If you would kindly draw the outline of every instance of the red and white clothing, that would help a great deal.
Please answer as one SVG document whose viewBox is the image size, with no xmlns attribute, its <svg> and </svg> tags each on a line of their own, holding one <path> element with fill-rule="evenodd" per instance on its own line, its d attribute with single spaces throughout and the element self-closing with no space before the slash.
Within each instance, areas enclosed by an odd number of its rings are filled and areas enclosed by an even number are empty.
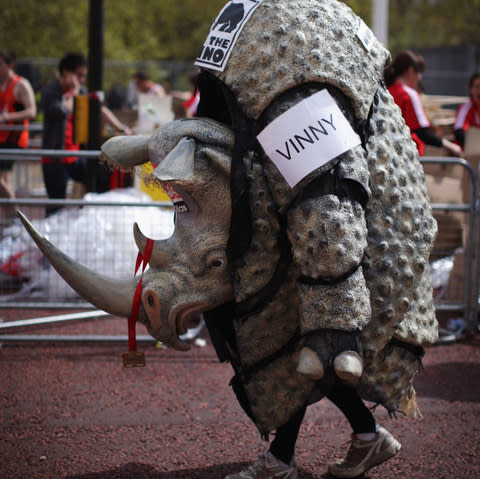
<svg viewBox="0 0 480 479">
<path fill-rule="evenodd" d="M 398 81 L 395 81 L 388 89 L 396 104 L 400 107 L 407 126 L 411 129 L 412 137 L 416 144 L 420 155 L 423 155 L 425 144 L 425 142 L 420 139 L 416 131 L 419 130 L 430 127 L 430 123 L 424 111 L 420 96 L 417 91 L 412 88 L 405 85 Z"/>
<path fill-rule="evenodd" d="M 16 108 L 17 101 L 14 95 L 14 88 L 21 79 L 19 75 L 14 74 L 10 79 L 5 90 L 0 90 L 0 111 L 3 113 L 9 113 L 17 111 Z M 0 145 L 8 143 L 12 146 L 14 145 L 21 148 L 25 148 L 28 146 L 29 136 L 28 128 L 29 120 L 27 119 L 20 123 L 24 125 L 25 129 L 20 132 L 14 131 L 0 130 Z M 10 121 L 6 124 L 11 125 L 18 124 L 18 122 L 12 122 Z"/>
<path fill-rule="evenodd" d="M 480 127 L 480 105 L 470 99 L 469 101 L 463 104 L 457 109 L 455 122 L 454 127 L 455 136 L 460 145 L 464 147 L 465 134 L 466 130 L 471 126 L 476 127 Z"/>
<path fill-rule="evenodd" d="M 187 116 L 192 117 L 196 115 L 197 108 L 200 100 L 200 94 L 198 90 L 196 90 L 191 94 L 190 98 L 183 102 L 182 106 L 183 106 L 187 113 Z"/>
</svg>

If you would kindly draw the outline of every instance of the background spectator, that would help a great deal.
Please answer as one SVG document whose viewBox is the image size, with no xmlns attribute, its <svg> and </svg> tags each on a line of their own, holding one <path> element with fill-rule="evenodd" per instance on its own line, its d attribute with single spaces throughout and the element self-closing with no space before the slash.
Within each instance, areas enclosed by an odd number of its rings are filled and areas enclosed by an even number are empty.
<svg viewBox="0 0 480 479">
<path fill-rule="evenodd" d="M 86 60 L 83 55 L 75 53 L 67 53 L 60 61 L 58 67 L 58 76 L 54 81 L 43 88 L 41 96 L 41 107 L 44 113 L 44 117 L 42 137 L 42 149 L 54 149 L 79 150 L 79 145 L 73 142 L 73 116 L 74 96 L 79 93 L 81 84 L 78 76 L 86 75 Z M 86 185 L 86 159 L 75 156 L 68 157 L 42 157 L 42 164 L 43 177 L 48 197 L 52 199 L 65 199 L 68 178 Z M 45 214 L 49 215 L 58 210 L 61 206 L 47 206 Z"/>
<path fill-rule="evenodd" d="M 127 95 L 127 106 L 130 108 L 138 108 L 138 96 L 140 93 L 147 94 L 162 96 L 166 95 L 165 89 L 160 85 L 152 81 L 144 71 L 138 71 L 134 74 L 133 79 L 128 86 Z"/>
<path fill-rule="evenodd" d="M 465 134 L 467 129 L 472 126 L 475 127 L 480 127 L 480 71 L 476 71 L 471 77 L 469 81 L 469 93 L 470 97 L 469 101 L 460 106 L 457 111 L 454 127 L 455 140 L 463 147 L 465 146 Z"/>
<path fill-rule="evenodd" d="M 132 133 L 131 129 L 126 125 L 123 124 L 108 107 L 103 104 L 102 103 L 101 108 L 102 121 L 106 124 L 111 127 L 114 132 L 120 134 L 131 135 Z M 76 75 L 78 79 L 80 85 L 78 93 L 83 94 L 87 94 L 87 90 L 85 86 L 86 81 L 88 73 L 87 64 L 85 59 L 85 63 L 79 63 L 75 70 Z"/>
<path fill-rule="evenodd" d="M 13 68 L 15 61 L 15 56 L 7 50 L 0 50 L 0 148 L 27 148 L 29 139 L 28 125 L 30 119 L 34 119 L 36 115 L 36 106 L 33 89 L 27 79 L 15 74 Z M 0 160 L 0 197 L 14 199 L 14 193 L 11 181 L 11 176 L 13 168 L 13 160 Z M 21 131 L 9 130 L 5 128 L 24 125 L 24 127 Z M 16 206 L 11 206 L 7 211 L 7 215 L 15 213 Z"/>
<path fill-rule="evenodd" d="M 385 69 L 384 76 L 386 84 L 395 102 L 400 108 L 407 125 L 411 129 L 412 138 L 416 144 L 420 155 L 423 155 L 425 144 L 446 148 L 449 152 L 455 156 L 462 156 L 463 152 L 459 146 L 445 138 L 440 138 L 431 131 L 430 127 L 430 123 L 425 113 L 419 93 L 420 83 L 425 66 L 424 58 L 409 50 L 405 50 L 397 55 L 392 64 Z"/>
</svg>

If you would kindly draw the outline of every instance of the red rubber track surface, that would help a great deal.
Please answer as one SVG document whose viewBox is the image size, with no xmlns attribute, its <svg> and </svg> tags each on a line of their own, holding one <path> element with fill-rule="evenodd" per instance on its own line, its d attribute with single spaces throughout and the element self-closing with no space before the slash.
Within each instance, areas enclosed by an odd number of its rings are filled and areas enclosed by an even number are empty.
<svg viewBox="0 0 480 479">
<path fill-rule="evenodd" d="M 120 356 L 127 348 L 127 343 L 4 343 L 0 353 L 0 479 L 128 479 L 213 479 L 241 469 L 267 447 L 250 421 L 240 408 L 228 384 L 232 374 L 230 366 L 219 362 L 205 332 L 206 347 L 194 347 L 185 353 L 167 349 L 155 349 L 153 344 L 138 344 L 146 353 L 148 365 L 144 368 L 123 369 Z M 374 412 L 378 422 L 391 431 L 402 444 L 402 449 L 396 457 L 368 472 L 364 478 L 388 479 L 479 478 L 480 474 L 480 339 L 479 335 L 451 344 L 427 348 L 423 370 L 416 378 L 417 402 L 425 418 L 389 417 L 381 406 Z M 343 457 L 350 432 L 344 416 L 330 403 L 325 399 L 309 408 L 297 445 L 296 457 L 301 479 L 328 478 L 327 463 Z M 127 334 L 126 320 L 109 318 L 24 330 L 22 334 Z M 56 311 L 24 312 L 1 310 L 0 315 L 6 321 L 42 315 L 60 314 Z M 146 334 L 140 325 L 138 334 Z"/>
</svg>

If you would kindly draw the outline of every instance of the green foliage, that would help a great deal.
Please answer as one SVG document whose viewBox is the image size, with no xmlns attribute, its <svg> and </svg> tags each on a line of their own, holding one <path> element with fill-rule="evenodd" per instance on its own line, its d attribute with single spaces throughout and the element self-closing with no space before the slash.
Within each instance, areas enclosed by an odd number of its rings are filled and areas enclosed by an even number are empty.
<svg viewBox="0 0 480 479">
<path fill-rule="evenodd" d="M 352 10 L 364 20 L 367 25 L 369 26 L 372 15 L 372 1 L 358 0 L 345 0 L 344 3 L 348 5 Z"/>
<path fill-rule="evenodd" d="M 472 43 L 480 43 L 480 0 L 390 0 L 389 47 L 394 53 L 402 49 L 409 48 L 448 46 L 454 46 Z"/>
<path fill-rule="evenodd" d="M 0 44 L 5 48 L 11 49 L 20 57 L 58 57 L 67 51 L 86 51 L 87 45 L 86 27 L 88 14 L 88 2 L 83 0 L 70 0 L 66 2 L 47 0 L 40 1 L 34 0 L 2 0 L 0 20 Z"/>
<path fill-rule="evenodd" d="M 117 60 L 173 59 L 182 60 L 195 58 L 201 47 L 211 24 L 216 15 L 226 2 L 222 0 L 141 0 L 104 0 L 104 50 L 105 58 Z M 86 52 L 88 45 L 88 22 L 89 0 L 70 0 L 66 3 L 55 0 L 2 0 L 0 20 L 0 44 L 15 51 L 19 57 L 45 57 L 58 58 L 68 51 L 77 51 Z"/>
<path fill-rule="evenodd" d="M 227 0 L 104 0 L 105 18 L 104 52 L 106 59 L 119 60 L 159 60 L 164 59 L 191 60 L 195 58 L 206 36 L 211 23 Z M 43 57 L 58 58 L 67 51 L 87 51 L 88 39 L 88 18 L 89 0 L 70 0 L 66 2 L 55 0 L 2 0 L 0 20 L 0 44 L 15 51 L 19 57 Z M 480 0 L 390 0 L 389 47 L 393 52 L 406 47 L 414 48 L 431 46 L 458 45 L 468 43 L 480 43 Z M 345 0 L 347 4 L 370 25 L 372 1 L 360 0 Z"/>
</svg>

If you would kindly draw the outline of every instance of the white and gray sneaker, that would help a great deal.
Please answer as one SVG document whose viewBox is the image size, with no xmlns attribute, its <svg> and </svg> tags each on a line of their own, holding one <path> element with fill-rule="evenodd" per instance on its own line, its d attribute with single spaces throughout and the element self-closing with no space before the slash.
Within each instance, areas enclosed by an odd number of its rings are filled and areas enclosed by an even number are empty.
<svg viewBox="0 0 480 479">
<path fill-rule="evenodd" d="M 259 457 L 259 459 L 242 471 L 225 476 L 225 479 L 298 479 L 298 471 L 294 459 L 287 465 L 276 458 L 268 451 Z"/>
<path fill-rule="evenodd" d="M 328 470 L 331 475 L 337 478 L 353 478 L 362 474 L 373 467 L 382 463 L 397 454 L 401 447 L 401 445 L 386 429 L 379 427 L 373 440 L 367 441 L 360 440 L 353 435 L 349 449 L 346 458 L 342 461 L 329 465 Z"/>
</svg>

